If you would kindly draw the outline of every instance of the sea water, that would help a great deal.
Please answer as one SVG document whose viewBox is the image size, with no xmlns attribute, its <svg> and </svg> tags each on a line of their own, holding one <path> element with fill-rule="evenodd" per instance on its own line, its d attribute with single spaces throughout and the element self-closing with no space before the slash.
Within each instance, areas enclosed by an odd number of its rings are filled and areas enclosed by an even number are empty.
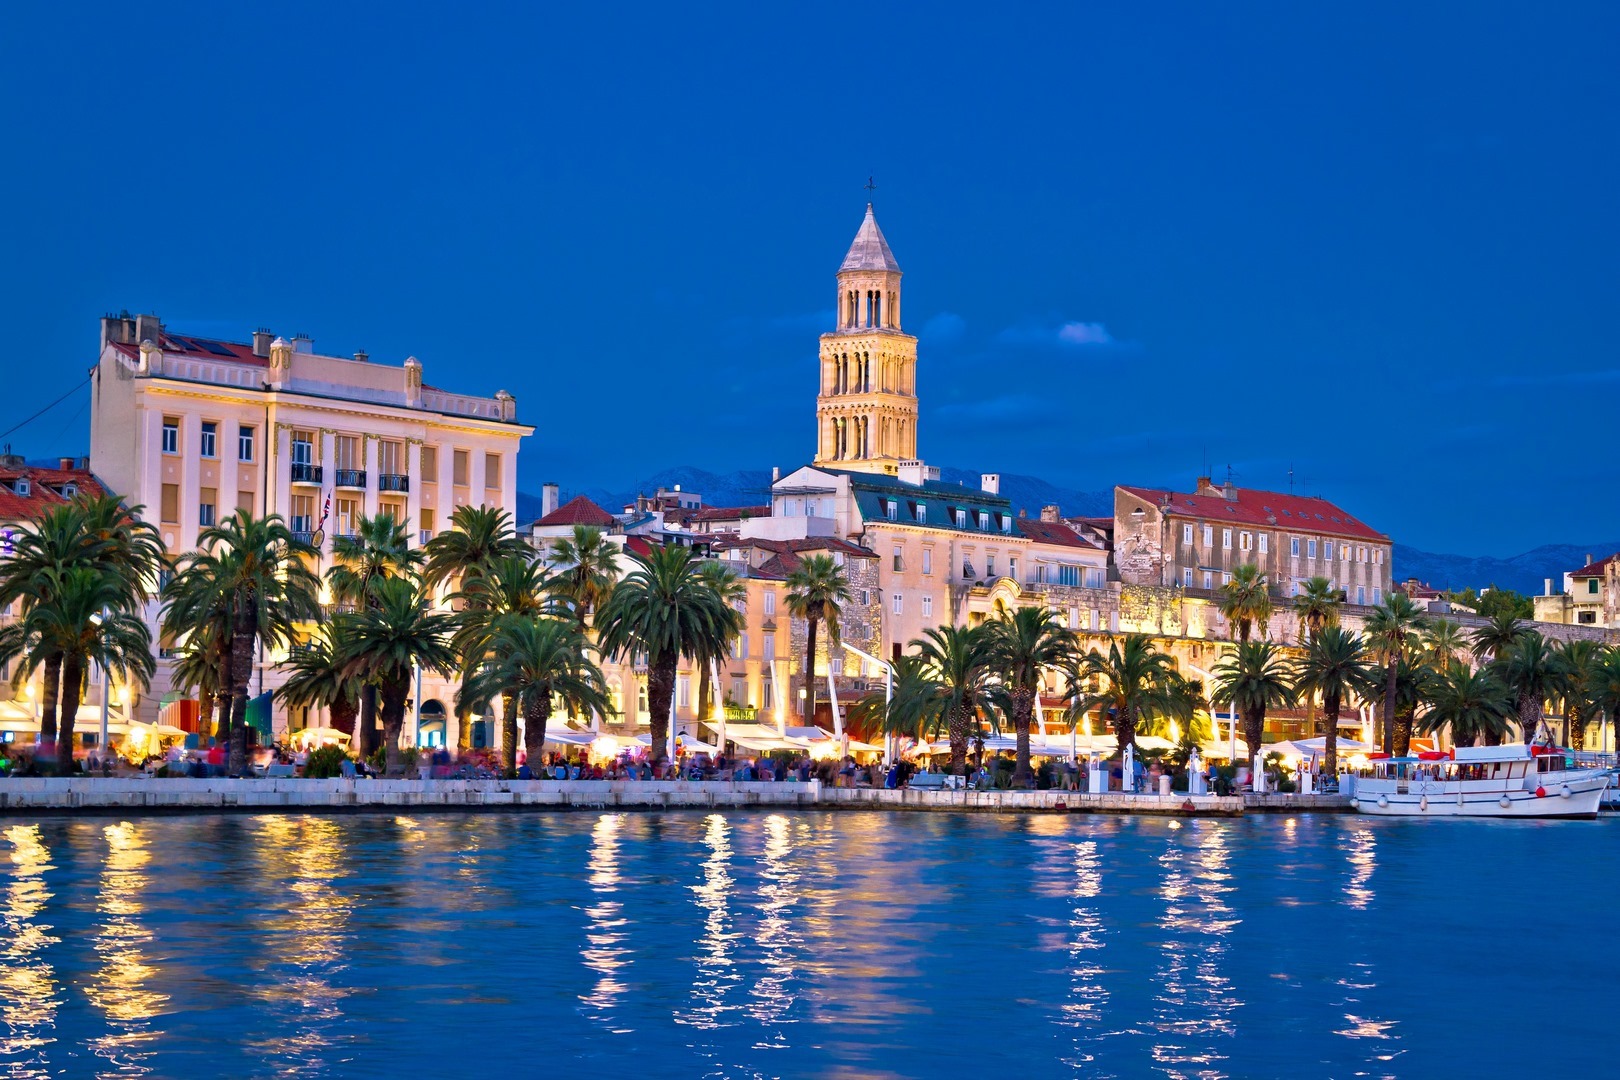
<svg viewBox="0 0 1620 1080">
<path fill-rule="evenodd" d="M 510 1076 L 829 1077 L 1266 1077 L 1614 1075 L 1616 824 L 1378 820 L 1344 816 L 1250 816 L 1237 820 L 904 813 L 732 812 L 0 819 L 0 1071 L 12 1076 L 302 1077 Z"/>
</svg>

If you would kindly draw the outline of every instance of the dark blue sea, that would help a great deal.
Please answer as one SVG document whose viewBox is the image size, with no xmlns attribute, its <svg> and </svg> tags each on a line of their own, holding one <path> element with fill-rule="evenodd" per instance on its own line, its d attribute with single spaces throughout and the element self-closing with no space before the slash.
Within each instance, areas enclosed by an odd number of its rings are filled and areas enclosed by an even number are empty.
<svg viewBox="0 0 1620 1080">
<path fill-rule="evenodd" d="M 1263 816 L 1235 820 L 762 812 L 756 813 L 251 816 L 0 820 L 4 929 L 0 941 L 0 1071 L 19 1077 L 946 1077 L 1503 1077 L 1616 1075 L 1616 822 L 1511 823 Z"/>
</svg>

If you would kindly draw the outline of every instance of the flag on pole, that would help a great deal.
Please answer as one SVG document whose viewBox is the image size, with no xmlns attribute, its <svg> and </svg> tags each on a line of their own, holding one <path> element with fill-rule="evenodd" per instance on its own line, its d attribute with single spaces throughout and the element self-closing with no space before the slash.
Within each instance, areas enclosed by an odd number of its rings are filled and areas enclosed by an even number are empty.
<svg viewBox="0 0 1620 1080">
<path fill-rule="evenodd" d="M 328 518 L 331 507 L 331 494 L 327 493 L 325 498 L 321 515 L 317 526 L 317 530 L 322 530 Z"/>
</svg>

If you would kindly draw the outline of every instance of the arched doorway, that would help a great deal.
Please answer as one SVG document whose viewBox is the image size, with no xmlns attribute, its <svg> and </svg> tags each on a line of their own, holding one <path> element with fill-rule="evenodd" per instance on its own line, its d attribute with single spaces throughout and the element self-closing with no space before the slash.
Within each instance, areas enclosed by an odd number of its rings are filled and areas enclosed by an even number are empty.
<svg viewBox="0 0 1620 1080">
<path fill-rule="evenodd" d="M 417 735 L 417 746 L 443 748 L 446 744 L 446 726 L 447 714 L 444 704 L 435 698 L 423 701 L 420 711 L 420 723 Z"/>
</svg>

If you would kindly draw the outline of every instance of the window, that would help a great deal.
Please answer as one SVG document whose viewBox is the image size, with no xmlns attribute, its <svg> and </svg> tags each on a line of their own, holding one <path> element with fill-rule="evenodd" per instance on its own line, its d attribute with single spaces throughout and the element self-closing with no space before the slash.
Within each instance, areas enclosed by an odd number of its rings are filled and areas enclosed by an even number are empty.
<svg viewBox="0 0 1620 1080">
<path fill-rule="evenodd" d="M 971 579 L 974 577 L 973 568 L 970 559 L 964 558 L 962 566 L 962 577 L 965 579 Z"/>
<path fill-rule="evenodd" d="M 1252 535 L 1249 531 L 1244 531 L 1239 534 L 1239 544 L 1240 550 L 1247 551 L 1251 549 L 1252 545 Z"/>
<path fill-rule="evenodd" d="M 1300 554 L 1300 542 L 1298 537 L 1290 537 L 1290 556 L 1297 558 Z"/>
<path fill-rule="evenodd" d="M 988 511 L 979 511 L 979 518 L 980 526 L 983 531 L 991 531 L 993 524 L 992 514 Z"/>
<path fill-rule="evenodd" d="M 903 594 L 899 592 L 895 592 L 892 598 L 892 610 L 893 614 L 898 615 L 903 614 Z"/>
<path fill-rule="evenodd" d="M 16 480 L 13 486 L 15 493 L 20 496 L 27 497 L 31 495 L 31 481 L 25 477 Z"/>
<path fill-rule="evenodd" d="M 215 517 L 217 498 L 217 488 L 201 488 L 200 492 L 199 507 L 199 526 L 204 527 L 209 527 L 215 524 Z"/>
<path fill-rule="evenodd" d="M 1213 577 L 1212 572 L 1205 570 L 1202 575 L 1202 582 L 1203 588 L 1207 590 L 1213 588 Z"/>
<path fill-rule="evenodd" d="M 240 425 L 238 433 L 238 457 L 241 462 L 252 462 L 254 458 L 254 442 L 255 430 L 252 426 Z"/>
<path fill-rule="evenodd" d="M 291 440 L 291 457 L 293 465 L 311 465 L 314 461 L 314 454 L 313 433 L 305 431 L 294 431 Z"/>
<path fill-rule="evenodd" d="M 922 552 L 922 573 L 925 575 L 931 575 L 931 548 L 925 547 Z"/>
<path fill-rule="evenodd" d="M 341 471 L 361 470 L 359 440 L 356 436 L 343 435 L 336 437 L 334 441 L 335 459 L 335 468 Z"/>
<path fill-rule="evenodd" d="M 1381 588 L 1377 586 L 1373 586 L 1372 593 L 1373 602 L 1376 606 L 1382 602 Z"/>
<path fill-rule="evenodd" d="M 1016 581 L 1018 576 L 1018 566 L 1016 558 L 1009 558 L 1008 567 L 1008 577 Z"/>
<path fill-rule="evenodd" d="M 1062 564 L 1057 567 L 1057 584 L 1065 586 L 1078 586 L 1080 580 L 1079 567 L 1068 564 Z"/>
<path fill-rule="evenodd" d="M 178 454 L 179 422 L 177 418 L 165 417 L 162 423 L 162 454 Z"/>
<path fill-rule="evenodd" d="M 239 489 L 237 495 L 236 509 L 251 512 L 256 512 L 255 493 L 250 489 Z"/>
<path fill-rule="evenodd" d="M 1221 577 L 1221 585 L 1224 586 L 1229 584 L 1231 580 L 1231 576 L 1230 573 L 1222 572 Z"/>
<path fill-rule="evenodd" d="M 423 445 L 420 449 L 420 472 L 424 482 L 436 483 L 438 479 L 437 449 L 435 446 Z"/>
<path fill-rule="evenodd" d="M 1048 578 L 1047 571 L 1047 565 L 1042 563 L 1037 563 L 1034 572 L 1034 579 L 1035 583 L 1046 583 Z"/>
<path fill-rule="evenodd" d="M 468 484 L 469 459 L 468 450 L 456 449 L 453 453 L 453 484 L 457 486 L 464 486 Z"/>
<path fill-rule="evenodd" d="M 1358 550 L 1358 561 L 1365 563 L 1367 560 L 1367 549 L 1361 546 Z"/>
<path fill-rule="evenodd" d="M 903 548 L 897 545 L 892 548 L 892 567 L 894 571 L 899 572 L 903 570 Z"/>
<path fill-rule="evenodd" d="M 1183 585 L 1187 587 L 1193 586 L 1194 580 L 1194 572 L 1192 568 L 1188 567 L 1183 569 Z"/>
<path fill-rule="evenodd" d="M 926 505 L 919 503 L 916 508 L 915 518 L 918 523 L 926 523 L 927 516 L 926 513 Z"/>
<path fill-rule="evenodd" d="M 1001 517 L 1001 531 L 1006 534 L 1011 534 L 1012 530 L 1013 519 L 1010 514 L 1003 514 Z"/>
<path fill-rule="evenodd" d="M 1085 568 L 1085 584 L 1087 588 L 1098 589 L 1105 587 L 1105 569 L 1094 567 Z"/>
<path fill-rule="evenodd" d="M 893 499 L 884 499 L 886 517 L 891 521 L 898 521 L 898 501 Z"/>
<path fill-rule="evenodd" d="M 435 523 L 434 510 L 430 508 L 421 508 L 419 519 L 419 528 L 423 542 L 433 537 Z"/>
<path fill-rule="evenodd" d="M 1307 557 L 1311 559 L 1315 559 L 1317 555 L 1317 541 L 1315 538 L 1307 539 Z"/>
<path fill-rule="evenodd" d="M 357 500 L 350 498 L 338 498 L 335 503 L 336 527 L 337 535 L 348 536 L 354 535 L 357 525 L 360 509 Z"/>
<path fill-rule="evenodd" d="M 1233 535 L 1233 530 L 1229 528 L 1223 528 L 1222 533 L 1222 548 L 1229 551 L 1232 547 Z"/>
<path fill-rule="evenodd" d="M 1209 525 L 1202 526 L 1202 541 L 1205 547 L 1209 547 L 1213 545 L 1213 527 Z"/>
<path fill-rule="evenodd" d="M 1382 557 L 1383 553 L 1382 549 L 1374 549 L 1374 564 L 1381 565 L 1383 561 Z"/>
<path fill-rule="evenodd" d="M 1258 552 L 1262 554 L 1268 553 L 1268 534 L 1262 533 L 1258 535 Z"/>
<path fill-rule="evenodd" d="M 734 659 L 745 660 L 748 658 L 749 650 L 748 638 L 746 634 L 741 634 L 733 642 L 731 654 Z"/>
<path fill-rule="evenodd" d="M 200 455 L 205 458 L 216 458 L 216 447 L 218 424 L 212 421 L 204 421 L 201 425 L 201 433 L 199 449 Z"/>
<path fill-rule="evenodd" d="M 292 500 L 292 510 L 290 522 L 290 529 L 296 533 L 312 533 L 314 529 L 314 497 L 310 495 L 293 495 Z"/>
<path fill-rule="evenodd" d="M 964 509 L 956 509 L 954 514 L 955 518 L 955 523 L 958 528 L 967 528 L 967 511 Z"/>
<path fill-rule="evenodd" d="M 763 639 L 763 657 L 767 662 L 774 661 L 776 651 L 775 644 L 776 638 L 774 634 L 766 634 Z"/>
<path fill-rule="evenodd" d="M 1324 541 L 1323 550 L 1323 556 L 1325 560 L 1330 561 L 1334 560 L 1334 543 L 1331 541 Z"/>
<path fill-rule="evenodd" d="M 486 489 L 499 489 L 502 485 L 501 454 L 487 452 L 484 456 L 485 471 L 484 484 Z"/>
<path fill-rule="evenodd" d="M 1357 586 L 1356 593 L 1356 603 L 1359 605 L 1364 605 L 1366 601 L 1366 593 L 1365 586 Z"/>
<path fill-rule="evenodd" d="M 1596 612 L 1588 611 L 1583 611 L 1578 613 L 1578 623 L 1585 624 L 1595 624 L 1596 620 Z"/>
<path fill-rule="evenodd" d="M 994 555 L 986 555 L 986 578 L 992 578 L 996 576 L 995 561 Z"/>
<path fill-rule="evenodd" d="M 762 611 L 765 616 L 774 616 L 776 612 L 776 594 L 774 590 L 767 590 L 763 592 L 762 607 Z"/>
<path fill-rule="evenodd" d="M 405 459 L 403 444 L 394 440 L 384 440 L 379 443 L 379 473 L 393 475 L 402 475 L 406 472 Z"/>
<path fill-rule="evenodd" d="M 178 523 L 179 486 L 175 484 L 163 484 L 161 489 L 160 518 L 163 523 Z"/>
<path fill-rule="evenodd" d="M 870 594 L 868 589 L 862 589 L 857 592 L 859 603 L 863 606 L 870 604 Z"/>
<path fill-rule="evenodd" d="M 1192 545 L 1194 540 L 1193 531 L 1193 526 L 1190 524 L 1184 524 L 1183 529 L 1183 544 L 1188 545 Z"/>
<path fill-rule="evenodd" d="M 921 615 L 926 618 L 932 617 L 933 611 L 933 597 L 930 595 L 924 595 L 921 600 Z"/>
<path fill-rule="evenodd" d="M 1070 607 L 1068 614 L 1068 625 L 1070 630 L 1079 630 L 1080 616 L 1078 607 Z"/>
<path fill-rule="evenodd" d="M 1588 593 L 1594 595 L 1599 593 L 1599 582 L 1597 578 L 1591 578 L 1588 582 Z"/>
<path fill-rule="evenodd" d="M 689 706 L 690 692 L 690 676 L 680 676 L 678 679 L 678 706 L 683 708 Z"/>
</svg>

